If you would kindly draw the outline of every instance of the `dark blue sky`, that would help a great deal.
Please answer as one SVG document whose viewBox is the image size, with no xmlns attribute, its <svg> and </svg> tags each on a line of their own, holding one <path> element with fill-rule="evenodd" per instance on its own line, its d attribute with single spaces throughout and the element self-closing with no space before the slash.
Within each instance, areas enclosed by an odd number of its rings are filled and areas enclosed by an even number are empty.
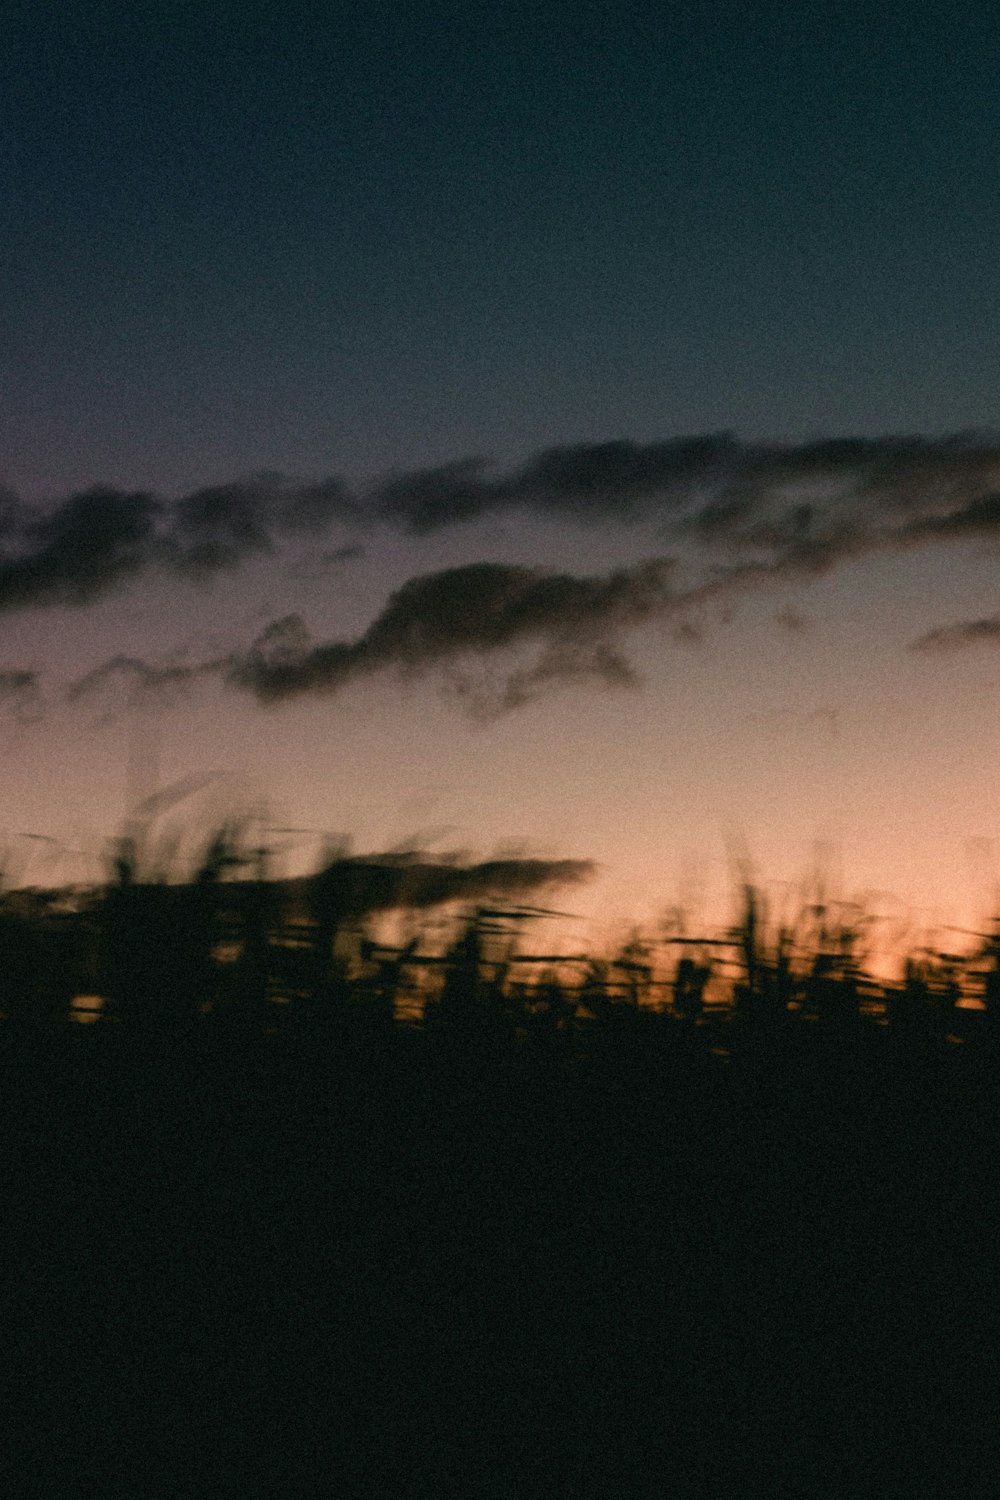
<svg viewBox="0 0 1000 1500">
<path fill-rule="evenodd" d="M 995 426 L 1000 214 L 995 91 L 1000 21 L 993 7 L 723 5 L 471 4 L 43 6 L 7 6 L 0 50 L 0 381 L 0 479 L 34 497 L 101 480 L 168 490 L 263 468 L 362 475 L 484 451 L 509 461 L 548 443 L 734 428 L 750 438 Z"/>
</svg>

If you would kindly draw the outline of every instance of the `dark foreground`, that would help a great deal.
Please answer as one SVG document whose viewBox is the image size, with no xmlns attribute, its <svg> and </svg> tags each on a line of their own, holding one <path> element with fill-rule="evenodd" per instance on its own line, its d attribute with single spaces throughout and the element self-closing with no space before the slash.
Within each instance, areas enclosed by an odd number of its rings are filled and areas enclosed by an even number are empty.
<svg viewBox="0 0 1000 1500">
<path fill-rule="evenodd" d="M 60 1496 L 213 1496 L 561 1497 L 987 1495 L 997 1492 L 990 1447 L 1000 1386 L 997 1227 L 1000 1221 L 997 1047 L 987 1033 L 974 1045 L 904 1044 L 887 1027 L 784 1024 L 777 1035 L 735 1025 L 730 1058 L 713 1053 L 704 1030 L 672 1017 L 633 1013 L 575 1051 L 415 1030 L 312 1026 L 275 1033 L 208 1025 L 165 1039 L 104 1025 L 2 1037 L 4 1386 L 6 1493 Z"/>
</svg>

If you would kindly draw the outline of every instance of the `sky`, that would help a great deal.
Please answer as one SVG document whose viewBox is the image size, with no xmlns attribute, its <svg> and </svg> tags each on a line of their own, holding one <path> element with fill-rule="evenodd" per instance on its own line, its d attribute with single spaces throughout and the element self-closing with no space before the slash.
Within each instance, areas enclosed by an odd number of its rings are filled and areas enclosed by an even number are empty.
<svg viewBox="0 0 1000 1500">
<path fill-rule="evenodd" d="M 686 905 L 693 921 L 719 919 L 742 871 L 794 904 L 813 875 L 904 929 L 983 922 L 997 889 L 1000 447 L 996 402 L 1000 207 L 995 89 L 1000 23 L 995 7 L 598 4 L 171 5 L 65 7 L 11 4 L 0 45 L 0 828 L 9 882 L 93 875 L 131 808 L 164 788 L 162 829 L 200 827 L 241 805 L 252 810 L 290 870 L 317 858 L 325 834 L 346 836 L 358 852 L 404 847 L 594 863 L 594 878 L 561 897 L 591 933 Z"/>
</svg>

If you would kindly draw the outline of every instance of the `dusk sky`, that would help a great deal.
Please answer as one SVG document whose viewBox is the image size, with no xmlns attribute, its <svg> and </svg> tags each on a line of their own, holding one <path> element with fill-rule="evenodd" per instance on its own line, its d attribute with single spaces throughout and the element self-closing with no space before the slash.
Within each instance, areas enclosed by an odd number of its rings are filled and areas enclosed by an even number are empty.
<svg viewBox="0 0 1000 1500">
<path fill-rule="evenodd" d="M 367 851 L 399 846 L 596 860 L 598 877 L 560 900 L 603 930 L 683 901 L 705 918 L 724 914 L 735 865 L 745 857 L 777 901 L 817 864 L 893 921 L 981 922 L 998 880 L 1000 425 L 1000 156 L 995 104 L 1000 22 L 996 7 L 596 4 L 53 5 L 9 4 L 0 45 L 0 484 L 0 746 L 8 880 L 93 876 L 132 799 L 191 777 L 192 793 L 167 815 L 188 828 L 248 805 L 289 834 L 289 862 L 312 860 L 324 829 Z"/>
</svg>

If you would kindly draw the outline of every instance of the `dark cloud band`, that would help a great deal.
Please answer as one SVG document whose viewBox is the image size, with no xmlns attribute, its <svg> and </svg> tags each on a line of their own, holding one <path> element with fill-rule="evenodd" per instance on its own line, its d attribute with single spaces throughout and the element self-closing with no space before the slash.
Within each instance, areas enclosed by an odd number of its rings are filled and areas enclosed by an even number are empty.
<svg viewBox="0 0 1000 1500">
<path fill-rule="evenodd" d="M 542 647 L 542 656 L 532 669 L 508 678 L 505 689 L 514 707 L 543 685 L 584 674 L 621 680 L 631 674 L 609 642 L 619 633 L 667 612 L 677 599 L 670 582 L 673 566 L 668 559 L 654 559 L 602 576 L 582 577 L 491 563 L 479 563 L 413 578 L 394 594 L 363 635 L 349 641 L 314 642 L 298 614 L 272 622 L 245 653 L 233 656 L 224 673 L 232 685 L 251 691 L 260 701 L 272 703 L 304 694 L 333 694 L 353 680 L 388 670 L 411 674 L 526 644 Z"/>
<path fill-rule="evenodd" d="M 494 473 L 481 457 L 399 474 L 372 489 L 363 501 L 366 514 L 419 534 L 517 507 L 559 519 L 612 523 L 646 519 L 681 528 L 705 546 L 768 548 L 821 534 L 824 522 L 850 514 L 854 522 L 939 514 L 968 505 L 1000 484 L 1000 438 L 978 435 L 851 437 L 794 444 L 745 443 L 729 433 L 712 433 L 643 444 L 624 441 L 549 448 L 506 473 Z"/>
<path fill-rule="evenodd" d="M 454 902 L 516 897 L 584 884 L 597 874 L 597 865 L 587 860 L 498 859 L 470 865 L 441 863 L 420 855 L 404 860 L 376 856 L 358 860 L 348 859 L 335 861 L 318 876 L 307 878 L 302 884 L 320 888 L 322 901 L 342 918 L 402 908 L 425 909 Z"/>
<path fill-rule="evenodd" d="M 234 568 L 252 555 L 270 553 L 282 539 L 322 535 L 336 522 L 358 517 L 356 509 L 336 479 L 313 485 L 289 485 L 276 476 L 264 475 L 248 481 L 198 490 L 172 502 L 147 493 L 98 488 L 72 495 L 44 511 L 34 511 L 7 494 L 0 497 L 0 611 L 49 605 L 82 606 L 108 595 L 155 566 L 192 577 Z"/>
<path fill-rule="evenodd" d="M 35 511 L 4 490 L 0 494 L 0 610 L 46 605 L 81 606 L 110 594 L 154 566 L 194 577 L 236 568 L 250 557 L 266 555 L 293 539 L 315 540 L 318 558 L 343 559 L 355 554 L 350 546 L 330 550 L 328 534 L 335 525 L 362 532 L 386 526 L 420 534 L 514 509 L 552 519 L 614 526 L 646 520 L 709 562 L 809 573 L 870 550 L 995 535 L 1000 529 L 1000 438 L 978 436 L 847 438 L 798 444 L 745 443 L 725 433 L 697 435 L 644 444 L 622 441 L 548 448 L 506 472 L 493 472 L 484 459 L 468 458 L 438 467 L 404 472 L 353 494 L 337 477 L 303 485 L 271 474 L 200 489 L 171 501 L 148 493 L 96 487 Z"/>
</svg>

